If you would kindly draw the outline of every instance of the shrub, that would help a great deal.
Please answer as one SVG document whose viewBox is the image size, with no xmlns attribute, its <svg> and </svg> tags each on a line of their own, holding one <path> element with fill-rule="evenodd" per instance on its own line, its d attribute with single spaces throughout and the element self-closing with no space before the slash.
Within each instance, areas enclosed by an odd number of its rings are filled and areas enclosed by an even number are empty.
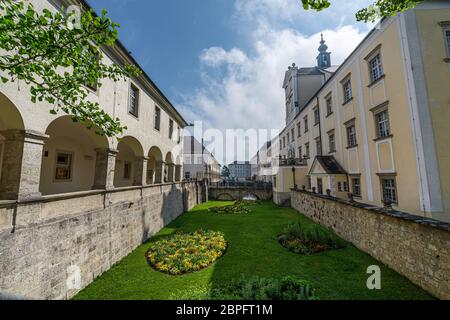
<svg viewBox="0 0 450 320">
<path fill-rule="evenodd" d="M 342 248 L 346 246 L 345 242 L 328 229 L 316 224 L 302 224 L 298 222 L 290 222 L 281 235 L 278 236 L 278 241 L 286 248 L 293 252 L 301 254 L 312 254 L 328 250 Z"/>
<path fill-rule="evenodd" d="M 247 279 L 243 275 L 240 279 L 213 289 L 206 287 L 194 287 L 183 291 L 179 291 L 171 296 L 171 299 L 178 300 L 311 300 L 319 299 L 314 295 L 314 290 L 309 282 L 290 276 L 285 277 L 281 279 L 270 279 L 255 277 Z"/>
<path fill-rule="evenodd" d="M 149 249 L 146 254 L 147 259 L 150 265 L 155 269 L 162 272 L 174 275 L 178 275 L 190 272 L 198 271 L 207 267 L 223 255 L 227 247 L 227 242 L 225 241 L 223 233 L 219 232 L 199 230 L 192 233 L 178 233 L 168 238 L 157 241 L 151 243 Z"/>
<path fill-rule="evenodd" d="M 251 212 L 251 210 L 247 207 L 254 204 L 254 202 L 250 201 L 238 200 L 240 201 L 235 201 L 233 205 L 223 206 L 214 207 L 207 209 L 211 212 L 213 212 L 221 214 L 246 214 Z"/>
</svg>

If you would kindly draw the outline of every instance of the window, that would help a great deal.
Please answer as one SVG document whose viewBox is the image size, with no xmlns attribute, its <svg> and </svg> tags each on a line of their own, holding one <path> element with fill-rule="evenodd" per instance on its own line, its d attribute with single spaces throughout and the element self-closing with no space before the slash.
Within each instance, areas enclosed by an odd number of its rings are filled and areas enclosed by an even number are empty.
<svg viewBox="0 0 450 320">
<path fill-rule="evenodd" d="M 185 179 L 190 179 L 190 172 L 185 172 Z"/>
<path fill-rule="evenodd" d="M 155 107 L 154 122 L 154 129 L 158 131 L 160 131 L 161 117 L 161 109 L 157 107 Z"/>
<path fill-rule="evenodd" d="M 305 116 L 304 119 L 304 132 L 307 133 L 309 129 L 308 126 L 308 116 Z"/>
<path fill-rule="evenodd" d="M 57 151 L 56 156 L 55 180 L 56 181 L 70 181 L 72 178 L 73 153 L 65 152 L 58 152 Z"/>
<path fill-rule="evenodd" d="M 306 158 L 310 158 L 310 147 L 309 143 L 306 143 L 305 146 L 305 154 Z"/>
<path fill-rule="evenodd" d="M 343 82 L 343 86 L 344 100 L 344 104 L 350 101 L 352 98 L 353 97 L 352 92 L 351 79 L 349 78 Z"/>
<path fill-rule="evenodd" d="M 450 30 L 446 30 L 445 35 L 446 36 L 447 48 L 448 52 L 447 52 L 449 59 L 450 57 Z"/>
<path fill-rule="evenodd" d="M 369 61 L 369 65 L 371 80 L 373 82 L 378 81 L 384 75 L 383 70 L 380 53 L 378 53 L 373 59 Z"/>
<path fill-rule="evenodd" d="M 319 124 L 320 120 L 320 114 L 319 109 L 317 106 L 314 110 L 314 124 L 315 126 Z"/>
<path fill-rule="evenodd" d="M 177 127 L 177 143 L 179 144 L 181 141 L 181 131 L 180 127 Z"/>
<path fill-rule="evenodd" d="M 292 138 L 292 142 L 296 141 L 295 140 L 295 130 L 296 129 L 292 128 L 291 133 Z"/>
<path fill-rule="evenodd" d="M 316 149 L 317 155 L 320 155 L 318 156 L 322 155 L 322 150 L 321 141 L 320 137 L 319 137 L 315 139 L 316 141 Z"/>
<path fill-rule="evenodd" d="M 297 123 L 297 127 L 298 135 L 297 133 L 298 137 L 301 137 L 301 123 L 299 123 L 301 122 Z"/>
<path fill-rule="evenodd" d="M 174 124 L 173 120 L 171 118 L 169 121 L 169 139 L 172 139 L 173 138 Z"/>
<path fill-rule="evenodd" d="M 318 194 L 323 194 L 323 182 L 322 178 L 317 178 L 317 188 Z"/>
<path fill-rule="evenodd" d="M 361 197 L 361 185 L 360 178 L 353 178 L 351 179 L 352 185 L 352 194 L 356 197 Z"/>
<path fill-rule="evenodd" d="M 348 148 L 354 147 L 357 146 L 356 129 L 355 124 L 352 124 L 347 127 L 347 138 Z"/>
<path fill-rule="evenodd" d="M 131 173 L 132 167 L 131 162 L 127 161 L 124 162 L 123 179 L 127 180 L 131 179 Z"/>
<path fill-rule="evenodd" d="M 137 87 L 132 84 L 131 85 L 130 94 L 129 109 L 129 113 L 137 117 L 138 116 L 139 106 L 139 91 Z"/>
<path fill-rule="evenodd" d="M 291 142 L 290 141 L 290 134 L 288 131 L 287 136 L 287 143 Z"/>
<path fill-rule="evenodd" d="M 287 147 L 286 146 L 286 139 L 287 138 L 283 137 L 283 148 Z"/>
<path fill-rule="evenodd" d="M 381 184 L 382 188 L 383 200 L 384 202 L 388 202 L 397 203 L 397 196 L 395 179 L 391 177 L 384 177 L 386 178 L 381 178 Z"/>
<path fill-rule="evenodd" d="M 299 160 L 300 159 L 302 159 L 302 149 L 301 145 L 298 149 Z"/>
<path fill-rule="evenodd" d="M 334 153 L 336 151 L 335 136 L 334 131 L 328 134 L 329 142 L 329 151 L 330 153 Z"/>
<path fill-rule="evenodd" d="M 342 192 L 343 191 L 342 186 L 342 182 L 338 182 L 337 184 L 338 192 Z"/>
<path fill-rule="evenodd" d="M 343 183 L 343 190 L 344 192 L 348 192 L 349 191 L 348 184 L 346 181 L 344 182 Z"/>
<path fill-rule="evenodd" d="M 390 128 L 389 117 L 388 110 L 383 110 L 385 111 L 380 112 L 375 115 L 376 125 L 376 130 L 377 138 L 381 138 L 390 136 L 391 133 Z"/>
<path fill-rule="evenodd" d="M 330 95 L 326 100 L 326 106 L 327 116 L 331 115 L 333 112 L 333 105 L 332 98 Z"/>
</svg>

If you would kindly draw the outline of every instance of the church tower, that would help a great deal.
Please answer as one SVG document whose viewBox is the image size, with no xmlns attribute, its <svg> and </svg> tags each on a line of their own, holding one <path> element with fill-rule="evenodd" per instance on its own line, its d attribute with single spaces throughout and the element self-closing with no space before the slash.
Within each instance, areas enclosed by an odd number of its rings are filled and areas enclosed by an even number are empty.
<svg viewBox="0 0 450 320">
<path fill-rule="evenodd" d="M 331 53 L 327 52 L 328 48 L 323 38 L 323 34 L 321 34 L 321 40 L 319 48 L 318 47 L 319 54 L 317 57 L 317 66 L 322 69 L 325 69 L 331 67 Z"/>
</svg>

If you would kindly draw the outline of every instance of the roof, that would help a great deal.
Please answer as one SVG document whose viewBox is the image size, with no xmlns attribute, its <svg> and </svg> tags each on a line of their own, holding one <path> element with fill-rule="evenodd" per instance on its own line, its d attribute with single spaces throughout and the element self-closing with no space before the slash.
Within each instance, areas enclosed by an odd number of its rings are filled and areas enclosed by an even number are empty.
<svg viewBox="0 0 450 320">
<path fill-rule="evenodd" d="M 320 164 L 327 174 L 347 174 L 347 173 L 337 161 L 333 156 L 316 156 L 315 161 L 316 161 Z M 311 168 L 311 170 L 314 166 L 314 164 Z"/>
<path fill-rule="evenodd" d="M 141 76 L 151 84 L 151 85 L 161 97 L 164 101 L 175 114 L 177 116 L 184 127 L 189 126 L 189 124 L 179 112 L 173 105 L 170 101 L 158 87 L 150 77 L 143 69 L 133 56 L 131 54 L 129 50 L 121 43 L 119 39 L 117 39 L 115 44 L 127 57 L 127 58 L 131 60 L 133 64 L 139 68 L 142 72 Z M 91 9 L 94 14 L 97 15 L 93 9 L 89 4 L 87 0 L 80 0 L 81 2 L 86 8 Z M 71 0 L 65 0 L 70 1 Z"/>
<path fill-rule="evenodd" d="M 324 71 L 321 69 L 317 67 L 303 67 L 305 68 L 301 68 L 298 70 L 298 74 L 303 75 L 323 75 Z"/>
</svg>

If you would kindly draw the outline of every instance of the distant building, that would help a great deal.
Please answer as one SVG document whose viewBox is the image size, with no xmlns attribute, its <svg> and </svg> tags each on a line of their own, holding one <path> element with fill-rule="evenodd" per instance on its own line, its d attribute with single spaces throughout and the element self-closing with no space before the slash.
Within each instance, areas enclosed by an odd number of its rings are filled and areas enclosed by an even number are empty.
<svg viewBox="0 0 450 320">
<path fill-rule="evenodd" d="M 230 171 L 230 178 L 233 179 L 239 180 L 240 179 L 250 179 L 252 176 L 252 172 L 251 165 L 249 161 L 242 162 L 238 161 L 236 161 L 228 165 L 228 167 Z"/>
<path fill-rule="evenodd" d="M 192 136 L 186 136 L 184 139 L 183 155 L 184 171 L 184 179 L 187 180 L 193 179 L 198 180 L 206 180 L 211 183 L 220 181 L 221 166 L 215 158 L 213 154 L 206 149 L 202 143 L 197 140 Z"/>
<path fill-rule="evenodd" d="M 251 175 L 253 180 L 260 182 L 272 182 L 273 171 L 272 168 L 272 147 L 273 141 L 267 141 L 263 146 L 251 160 Z"/>
</svg>

